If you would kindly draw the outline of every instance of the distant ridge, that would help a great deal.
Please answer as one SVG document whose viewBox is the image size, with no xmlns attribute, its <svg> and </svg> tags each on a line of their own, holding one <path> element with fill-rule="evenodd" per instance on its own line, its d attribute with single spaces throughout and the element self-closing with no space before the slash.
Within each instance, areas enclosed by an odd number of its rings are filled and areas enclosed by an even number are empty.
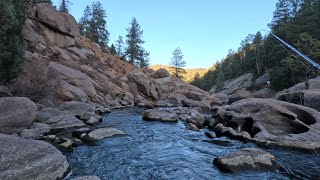
<svg viewBox="0 0 320 180">
<path fill-rule="evenodd" d="M 204 76 L 207 71 L 208 73 L 208 69 L 204 68 L 186 68 L 186 73 L 183 80 L 189 83 L 193 81 L 196 74 L 197 73 L 199 73 L 200 77 L 203 77 Z M 159 70 L 157 69 L 163 68 L 169 71 L 170 73 L 170 66 L 166 65 L 158 64 L 154 65 L 152 65 L 148 68 L 155 70 Z"/>
</svg>

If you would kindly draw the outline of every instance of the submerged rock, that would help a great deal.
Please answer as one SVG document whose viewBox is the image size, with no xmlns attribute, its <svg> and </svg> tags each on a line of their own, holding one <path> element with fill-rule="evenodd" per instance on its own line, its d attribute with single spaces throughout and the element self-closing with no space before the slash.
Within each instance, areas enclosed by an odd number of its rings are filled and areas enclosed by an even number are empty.
<svg viewBox="0 0 320 180">
<path fill-rule="evenodd" d="M 167 110 L 159 109 L 153 109 L 145 111 L 145 112 L 143 116 L 143 120 L 148 121 L 152 121 L 169 122 L 177 122 L 178 120 L 178 114 L 174 112 L 171 112 Z"/>
<path fill-rule="evenodd" d="M 270 170 L 274 170 L 276 166 L 275 159 L 275 157 L 271 154 L 259 149 L 255 148 L 245 148 L 238 151 L 222 157 L 216 158 L 214 159 L 214 163 L 220 170 L 228 172 L 237 172 L 249 170 L 261 171 Z"/>
<path fill-rule="evenodd" d="M 30 140 L 25 139 L 7 135 L 0 134 L 0 142 L 1 146 L 0 151 L 0 179 L 42 179 L 51 180 L 62 179 L 63 177 L 69 169 L 69 165 L 64 155 L 52 145 L 42 141 Z"/>
</svg>

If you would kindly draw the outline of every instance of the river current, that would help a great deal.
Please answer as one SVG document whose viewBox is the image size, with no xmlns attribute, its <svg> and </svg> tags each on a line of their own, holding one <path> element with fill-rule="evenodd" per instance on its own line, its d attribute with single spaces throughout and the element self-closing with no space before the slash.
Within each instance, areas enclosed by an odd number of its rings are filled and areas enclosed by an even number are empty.
<svg viewBox="0 0 320 180">
<path fill-rule="evenodd" d="M 104 117 L 100 127 L 113 127 L 125 132 L 129 135 L 109 138 L 103 140 L 96 146 L 91 146 L 85 145 L 77 148 L 71 153 L 66 154 L 68 161 L 72 168 L 72 174 L 70 178 L 78 176 L 82 176 L 95 175 L 104 180 L 115 179 L 120 180 L 133 179 L 178 179 L 176 180 L 220 179 L 320 179 L 320 158 L 319 154 L 314 154 L 273 148 L 269 149 L 260 148 L 271 153 L 276 157 L 278 169 L 273 172 L 257 172 L 253 171 L 238 173 L 225 173 L 220 171 L 211 161 L 215 158 L 246 147 L 256 147 L 255 144 L 241 142 L 223 137 L 212 139 L 207 138 L 204 134 L 207 129 L 198 132 L 187 130 L 182 122 L 174 124 L 169 124 L 158 122 L 147 122 L 142 120 L 142 116 L 143 110 L 136 108 L 126 108 L 128 109 L 116 110 Z"/>
</svg>

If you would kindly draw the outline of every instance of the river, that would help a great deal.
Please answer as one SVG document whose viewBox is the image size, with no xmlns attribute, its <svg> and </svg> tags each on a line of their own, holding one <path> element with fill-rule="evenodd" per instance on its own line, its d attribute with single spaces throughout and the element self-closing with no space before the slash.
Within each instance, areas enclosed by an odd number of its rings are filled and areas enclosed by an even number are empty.
<svg viewBox="0 0 320 180">
<path fill-rule="evenodd" d="M 109 138 L 102 140 L 98 146 L 89 146 L 85 145 L 77 148 L 71 153 L 66 154 L 68 161 L 72 168 L 72 173 L 71 178 L 77 176 L 95 175 L 104 180 L 113 179 L 125 180 L 128 179 L 177 179 L 181 180 L 216 179 L 309 179 L 320 179 L 320 155 L 280 149 L 262 149 L 269 152 L 274 155 L 277 159 L 278 170 L 271 172 L 259 172 L 225 173 L 218 170 L 212 163 L 215 157 L 221 156 L 245 147 L 256 147 L 255 144 L 240 142 L 223 137 L 210 140 L 204 135 L 205 129 L 201 132 L 196 132 L 187 130 L 182 122 L 174 124 L 169 124 L 158 122 L 147 122 L 142 120 L 142 116 L 143 110 L 136 108 L 126 108 L 128 109 L 115 110 L 104 118 L 101 127 L 114 127 L 127 133 L 129 135 Z"/>
</svg>

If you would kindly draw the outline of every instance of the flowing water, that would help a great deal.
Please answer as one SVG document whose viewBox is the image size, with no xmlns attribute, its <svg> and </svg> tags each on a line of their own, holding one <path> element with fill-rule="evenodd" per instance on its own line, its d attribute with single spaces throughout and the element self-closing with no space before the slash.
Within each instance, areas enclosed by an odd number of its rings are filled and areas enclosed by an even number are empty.
<svg viewBox="0 0 320 180">
<path fill-rule="evenodd" d="M 98 146 L 82 146 L 75 149 L 74 152 L 66 154 L 68 160 L 72 168 L 72 177 L 90 175 L 96 175 L 103 179 L 117 179 L 121 180 L 132 179 L 176 179 L 180 180 L 203 179 L 320 179 L 320 158 L 319 154 L 313 154 L 277 149 L 263 149 L 276 156 L 277 160 L 278 170 L 271 172 L 255 172 L 231 173 L 224 173 L 218 170 L 212 163 L 213 159 L 245 147 L 255 147 L 254 144 L 241 142 L 222 137 L 211 140 L 204 136 L 204 132 L 196 132 L 187 130 L 182 122 L 174 124 L 169 124 L 158 122 L 146 122 L 142 120 L 142 114 L 143 110 L 135 108 L 116 110 L 109 114 L 105 117 L 101 127 L 113 127 L 122 130 L 129 135 L 109 138 L 102 140 Z"/>
</svg>

